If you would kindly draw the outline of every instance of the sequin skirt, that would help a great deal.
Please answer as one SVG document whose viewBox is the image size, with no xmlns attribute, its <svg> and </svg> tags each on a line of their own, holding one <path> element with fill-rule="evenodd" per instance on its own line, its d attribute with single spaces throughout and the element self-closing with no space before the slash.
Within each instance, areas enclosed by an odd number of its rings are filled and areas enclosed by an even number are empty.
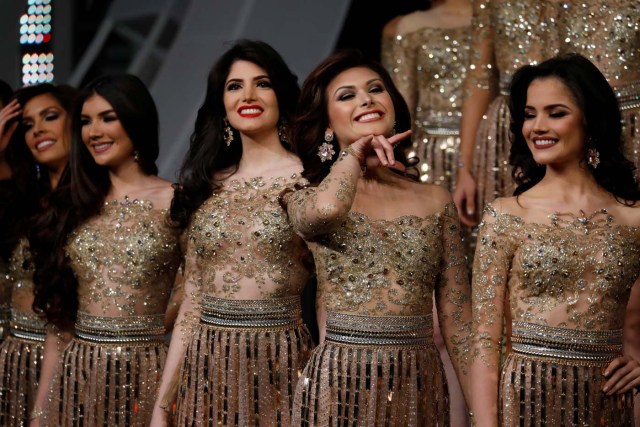
<svg viewBox="0 0 640 427">
<path fill-rule="evenodd" d="M 133 427 L 149 425 L 154 404 L 166 357 L 165 331 L 163 323 L 164 315 L 156 315 L 113 317 L 94 316 L 80 312 L 75 327 L 75 337 L 64 349 L 59 367 L 52 384 L 50 402 L 43 417 L 44 425 L 52 426 Z"/>
<path fill-rule="evenodd" d="M 44 321 L 40 320 L 35 314 L 12 311 L 9 330 L 9 334 L 0 346 L 0 426 L 27 426 L 29 415 L 33 408 L 44 350 L 43 345 L 46 333 Z"/>
<path fill-rule="evenodd" d="M 441 127 L 426 126 L 419 127 L 413 137 L 412 147 L 407 154 L 409 158 L 414 157 L 418 157 L 420 161 L 417 166 L 420 173 L 420 181 L 426 182 L 442 186 L 450 191 L 455 190 L 454 182 L 457 172 L 457 166 L 459 155 L 459 148 L 460 142 L 459 129 Z"/>
<path fill-rule="evenodd" d="M 438 352 L 433 342 L 433 324 L 431 316 L 370 316 L 352 315 L 329 312 L 327 321 L 325 342 L 315 349 L 296 390 L 292 426 L 449 426 L 449 404 L 446 380 Z"/>
<path fill-rule="evenodd" d="M 519 322 L 512 322 L 512 352 L 507 356 L 502 370 L 500 386 L 500 405 L 502 425 L 507 426 L 633 426 L 633 391 L 621 395 L 606 396 L 601 390 L 607 380 L 602 373 L 611 361 L 622 354 L 622 330 L 587 331 L 562 328 Z"/>
<path fill-rule="evenodd" d="M 178 426 L 236 425 L 241 426 L 289 426 L 293 393 L 302 370 L 307 362 L 313 347 L 311 336 L 302 323 L 299 296 L 261 300 L 228 300 L 205 295 L 201 305 L 201 321 L 189 344 L 181 374 L 177 406 Z"/>
</svg>

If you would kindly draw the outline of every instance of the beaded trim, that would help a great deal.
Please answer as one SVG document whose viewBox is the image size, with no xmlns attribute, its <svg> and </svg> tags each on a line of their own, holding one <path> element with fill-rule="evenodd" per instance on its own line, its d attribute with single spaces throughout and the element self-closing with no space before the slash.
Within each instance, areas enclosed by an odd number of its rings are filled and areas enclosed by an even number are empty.
<svg viewBox="0 0 640 427">
<path fill-rule="evenodd" d="M 261 300 L 233 300 L 215 297 L 210 295 L 203 295 L 201 306 L 201 322 L 212 326 L 237 330 L 271 329 L 280 329 L 284 330 L 298 327 L 302 324 L 300 296 L 296 296 Z"/>
<path fill-rule="evenodd" d="M 640 108 L 640 80 L 627 83 L 613 87 L 615 93 L 618 100 L 621 111 L 630 110 Z"/>
<path fill-rule="evenodd" d="M 620 355 L 622 351 L 622 330 L 576 330 L 522 322 L 513 322 L 511 339 L 513 352 L 528 355 L 582 361 L 608 361 Z"/>
<path fill-rule="evenodd" d="M 75 327 L 75 332 L 78 338 L 94 343 L 134 343 L 165 342 L 164 314 L 154 315 L 131 316 L 115 317 L 94 316 L 79 311 Z"/>
<path fill-rule="evenodd" d="M 9 333 L 16 338 L 33 341 L 44 342 L 46 334 L 46 330 L 45 328 L 46 322 L 34 314 L 27 313 L 14 310 L 10 310 L 11 314 L 10 315 L 11 319 L 9 323 Z"/>
<path fill-rule="evenodd" d="M 368 316 L 329 312 L 326 327 L 326 340 L 341 344 L 367 346 L 423 346 L 433 344 L 433 326 L 432 315 L 422 316 Z"/>
</svg>

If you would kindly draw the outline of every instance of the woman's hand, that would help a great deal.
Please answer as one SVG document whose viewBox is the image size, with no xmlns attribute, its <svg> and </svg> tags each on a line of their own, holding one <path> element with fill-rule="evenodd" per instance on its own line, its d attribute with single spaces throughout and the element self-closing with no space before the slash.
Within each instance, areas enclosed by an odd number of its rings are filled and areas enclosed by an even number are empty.
<svg viewBox="0 0 640 427">
<path fill-rule="evenodd" d="M 400 162 L 395 162 L 394 146 L 411 134 L 411 129 L 387 138 L 382 135 L 371 135 L 360 138 L 348 147 L 358 159 L 360 163 L 368 168 L 373 168 L 381 166 L 388 167 L 402 171 L 406 169 L 404 165 Z"/>
<path fill-rule="evenodd" d="M 9 142 L 19 123 L 18 120 L 12 120 L 19 116 L 22 113 L 21 106 L 15 98 L 0 110 L 0 153 L 3 153 L 6 149 Z"/>
<path fill-rule="evenodd" d="M 609 364 L 605 370 L 604 375 L 608 380 L 603 387 L 603 391 L 608 395 L 612 395 L 615 393 L 622 394 L 630 390 L 635 387 L 640 387 L 640 364 L 634 359 L 628 356 L 622 356 L 615 359 Z"/>
<path fill-rule="evenodd" d="M 166 427 L 168 424 L 168 414 L 166 410 L 156 405 L 153 410 L 150 425 L 150 427 Z"/>
<path fill-rule="evenodd" d="M 461 168 L 458 172 L 456 187 L 452 196 L 455 204 L 458 211 L 460 220 L 464 225 L 472 227 L 478 224 L 478 217 L 476 207 L 476 182 L 472 175 L 467 169 Z"/>
</svg>

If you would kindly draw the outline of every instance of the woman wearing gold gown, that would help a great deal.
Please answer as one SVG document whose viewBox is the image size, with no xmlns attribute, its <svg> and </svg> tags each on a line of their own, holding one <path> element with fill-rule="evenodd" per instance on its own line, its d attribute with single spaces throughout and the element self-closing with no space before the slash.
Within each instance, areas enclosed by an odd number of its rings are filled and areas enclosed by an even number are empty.
<svg viewBox="0 0 640 427">
<path fill-rule="evenodd" d="M 410 128 L 410 116 L 406 104 L 384 68 L 355 50 L 333 54 L 315 68 L 305 82 L 292 139 L 305 167 L 304 175 L 313 185 L 282 196 L 296 232 L 305 238 L 314 256 L 318 281 L 319 322 L 322 342 L 315 350 L 298 384 L 294 402 L 293 425 L 433 426 L 449 424 L 449 406 L 446 382 L 438 352 L 433 342 L 432 296 L 435 292 L 443 337 L 459 374 L 463 371 L 470 320 L 469 289 L 459 224 L 448 192 L 439 186 L 420 183 L 390 171 L 389 167 L 404 170 L 402 153 L 393 154 L 393 146 L 410 135 L 410 130 L 392 136 L 394 126 L 400 130 Z"/>
<path fill-rule="evenodd" d="M 508 158 L 510 145 L 509 132 L 510 121 L 506 95 L 514 72 L 523 65 L 539 63 L 559 53 L 575 52 L 583 54 L 597 66 L 614 88 L 624 120 L 623 133 L 628 157 L 640 167 L 640 4 L 635 0 L 586 0 L 577 2 L 548 0 L 513 1 L 509 0 L 475 0 L 471 49 L 473 56 L 469 66 L 465 85 L 467 93 L 462 109 L 460 159 L 454 199 L 464 224 L 475 225 L 478 221 L 478 215 L 487 203 L 498 197 L 511 195 L 514 189 L 511 178 Z"/>
<path fill-rule="evenodd" d="M 36 226 L 34 250 L 36 257 L 36 298 L 34 303 L 57 328 L 47 332 L 44 359 L 32 425 L 65 426 L 148 426 L 166 354 L 165 333 L 165 315 L 180 261 L 178 229 L 169 222 L 168 210 L 173 193 L 171 183 L 158 177 L 155 163 L 158 153 L 158 117 L 154 102 L 143 82 L 133 75 L 101 76 L 82 89 L 73 117 L 74 131 L 68 170 L 51 199 L 50 211 Z M 73 336 L 67 344 L 64 334 Z"/>
<path fill-rule="evenodd" d="M 4 279 L 7 287 L 2 291 L 7 300 L 6 309 L 9 313 L 8 334 L 0 346 L 0 426 L 27 426 L 34 404 L 43 354 L 43 344 L 45 336 L 45 322 L 32 310 L 34 268 L 28 236 L 31 223 L 45 208 L 47 195 L 56 187 L 66 165 L 70 146 L 71 128 L 70 114 L 76 93 L 71 87 L 42 84 L 22 88 L 16 91 L 12 100 L 0 112 L 0 151 L 10 170 L 9 176 L 1 183 L 4 191 L 0 203 L 2 253 L 9 255 Z"/>
<path fill-rule="evenodd" d="M 291 426 L 291 403 L 298 378 L 312 350 L 312 338 L 302 323 L 300 295 L 311 273 L 310 255 L 302 239 L 296 235 L 278 202 L 278 194 L 301 179 L 302 164 L 290 150 L 287 127 L 295 111 L 299 90 L 297 79 L 277 52 L 265 42 L 244 40 L 236 43 L 220 57 L 210 72 L 206 98 L 198 114 L 189 152 L 181 170 L 179 187 L 172 205 L 172 216 L 186 228 L 185 296 L 172 339 L 152 426 L 166 425 L 175 401 L 179 426 Z"/>
<path fill-rule="evenodd" d="M 510 158 L 517 187 L 516 196 L 498 199 L 488 205 L 480 228 L 473 272 L 473 315 L 476 340 L 473 362 L 470 367 L 472 408 L 477 426 L 516 425 L 539 426 L 634 426 L 633 387 L 640 385 L 640 328 L 637 321 L 640 316 L 640 191 L 634 179 L 634 164 L 624 157 L 618 101 L 605 78 L 591 62 L 582 56 L 574 54 L 550 59 L 537 66 L 526 66 L 514 74 L 509 105 L 514 138 Z M 499 364 L 504 314 L 512 320 L 510 338 L 512 347 L 500 371 Z"/>
</svg>

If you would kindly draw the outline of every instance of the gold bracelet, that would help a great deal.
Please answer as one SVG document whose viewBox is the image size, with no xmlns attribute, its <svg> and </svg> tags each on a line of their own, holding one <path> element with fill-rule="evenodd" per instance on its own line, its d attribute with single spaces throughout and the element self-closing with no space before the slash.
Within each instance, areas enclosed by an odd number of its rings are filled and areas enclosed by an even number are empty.
<svg viewBox="0 0 640 427">
<path fill-rule="evenodd" d="M 29 416 L 29 420 L 37 419 L 37 418 L 41 417 L 44 413 L 43 409 L 39 407 L 34 407 Z"/>
</svg>

